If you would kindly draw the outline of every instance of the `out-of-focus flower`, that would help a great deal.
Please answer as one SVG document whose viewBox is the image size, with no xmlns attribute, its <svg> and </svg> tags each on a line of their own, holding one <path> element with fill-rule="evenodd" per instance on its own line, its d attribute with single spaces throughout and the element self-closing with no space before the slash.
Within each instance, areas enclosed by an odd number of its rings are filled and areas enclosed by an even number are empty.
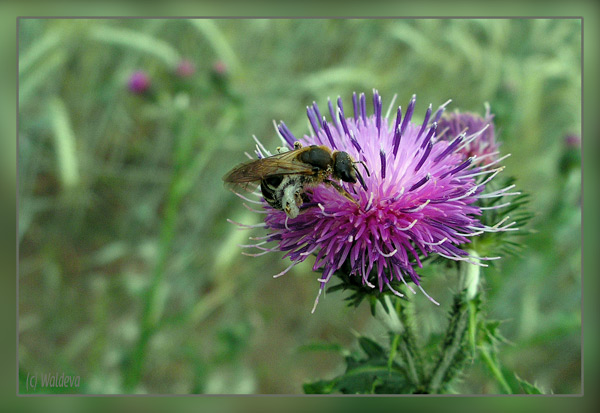
<svg viewBox="0 0 600 413">
<path fill-rule="evenodd" d="M 227 74 L 228 70 L 226 63 L 220 60 L 214 63 L 212 68 L 214 73 L 217 75 L 221 76 L 225 76 Z"/>
<path fill-rule="evenodd" d="M 444 114 L 438 123 L 438 139 L 442 139 L 450 141 L 463 132 L 468 140 L 470 135 L 479 134 L 477 139 L 470 140 L 468 144 L 462 146 L 459 152 L 466 158 L 475 157 L 474 162 L 476 164 L 486 165 L 498 159 L 499 151 L 498 152 L 499 145 L 496 141 L 495 136 L 495 130 L 493 122 L 494 115 L 490 114 L 490 107 L 486 103 L 486 112 L 484 118 L 477 114 L 468 112 L 462 113 L 457 111 L 448 114 Z"/>
<path fill-rule="evenodd" d="M 580 148 L 581 146 L 581 137 L 578 135 L 574 134 L 570 134 L 565 137 L 565 143 L 567 147 L 572 148 Z"/>
<path fill-rule="evenodd" d="M 564 146 L 563 153 L 559 161 L 559 171 L 564 175 L 570 172 L 570 171 L 579 169 L 581 166 L 581 137 L 576 134 L 568 134 L 564 139 Z"/>
<path fill-rule="evenodd" d="M 128 82 L 128 87 L 130 91 L 137 94 L 141 94 L 145 92 L 149 89 L 150 85 L 150 79 L 148 75 L 143 71 L 140 70 L 135 72 L 129 77 Z"/>
<path fill-rule="evenodd" d="M 181 77 L 184 78 L 192 76 L 195 72 L 196 68 L 193 62 L 189 60 L 183 60 L 179 62 L 179 63 L 176 70 L 176 74 Z"/>
<path fill-rule="evenodd" d="M 215 61 L 212 66 L 212 70 L 210 72 L 210 79 L 214 87 L 221 92 L 230 97 L 234 95 L 230 89 L 229 68 L 226 63 L 221 60 Z"/>
<path fill-rule="evenodd" d="M 432 254 L 455 260 L 461 260 L 485 266 L 481 261 L 499 258 L 472 256 L 460 247 L 482 233 L 512 230 L 515 222 L 505 225 L 505 219 L 491 227 L 482 224 L 479 218 L 483 209 L 476 204 L 478 199 L 506 196 L 511 186 L 484 194 L 486 184 L 504 168 L 494 166 L 498 161 L 490 161 L 485 165 L 473 166 L 473 158 L 464 159 L 463 147 L 482 137 L 483 131 L 471 131 L 469 135 L 459 134 L 451 139 L 437 139 L 438 124 L 447 102 L 434 113 L 430 104 L 423 120 L 417 124 L 412 121 L 416 98 L 412 98 L 405 111 L 398 107 L 395 118 L 382 114 L 382 99 L 375 90 L 373 96 L 374 113 L 368 117 L 365 94 L 353 95 L 353 116 L 346 117 L 341 98 L 337 98 L 337 109 L 330 100 L 328 106 L 332 122 L 326 121 L 316 103 L 306 109 L 313 134 L 297 139 L 282 122 L 276 127 L 284 145 L 292 149 L 296 140 L 305 145 L 325 145 L 334 150 L 346 151 L 357 161 L 364 162 L 370 174 L 363 174 L 364 185 L 338 182 L 357 202 L 351 201 L 330 185 L 323 184 L 305 191 L 306 199 L 298 216 L 292 219 L 283 212 L 272 208 L 262 199 L 255 201 L 238 194 L 242 198 L 263 206 L 264 223 L 252 227 L 264 227 L 270 232 L 257 243 L 242 246 L 262 250 L 255 256 L 282 250 L 291 261 L 291 266 L 274 277 L 281 276 L 295 265 L 313 255 L 317 256 L 312 270 L 321 271 L 319 295 L 334 274 L 346 263 L 350 275 L 360 277 L 364 286 L 382 291 L 385 287 L 398 296 L 403 296 L 391 284 L 403 283 L 413 293 L 412 282 L 435 303 L 421 287 L 421 279 L 416 269 L 422 267 L 422 258 Z M 271 156 L 270 152 L 255 138 L 257 158 Z"/>
</svg>

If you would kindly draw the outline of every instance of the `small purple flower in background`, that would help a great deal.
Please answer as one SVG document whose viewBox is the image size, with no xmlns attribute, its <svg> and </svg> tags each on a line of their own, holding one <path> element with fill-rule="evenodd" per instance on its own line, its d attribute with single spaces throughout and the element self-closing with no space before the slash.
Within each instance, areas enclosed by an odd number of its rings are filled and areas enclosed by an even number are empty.
<svg viewBox="0 0 600 413">
<path fill-rule="evenodd" d="M 176 70 L 176 74 L 181 77 L 184 78 L 192 76 L 195 72 L 196 68 L 193 62 L 189 60 L 182 60 L 178 65 Z"/>
<path fill-rule="evenodd" d="M 581 138 L 579 135 L 573 134 L 568 134 L 565 138 L 565 143 L 568 148 L 580 148 L 581 146 Z"/>
<path fill-rule="evenodd" d="M 141 94 L 148 90 L 150 86 L 150 78 L 145 72 L 140 70 L 135 72 L 129 77 L 128 82 L 128 87 L 130 91 L 136 94 Z"/>
<path fill-rule="evenodd" d="M 471 134 L 480 133 L 479 137 L 468 144 L 463 146 L 460 152 L 467 158 L 475 156 L 474 163 L 476 164 L 480 163 L 484 165 L 488 164 L 496 160 L 499 154 L 498 150 L 499 146 L 495 139 L 495 131 L 493 121 L 494 115 L 490 114 L 490 108 L 487 104 L 485 118 L 475 113 L 461 113 L 457 111 L 443 116 L 438 123 L 438 139 L 452 140 L 461 133 L 465 133 L 467 139 Z"/>
<path fill-rule="evenodd" d="M 565 174 L 573 170 L 578 170 L 581 166 L 581 139 L 580 135 L 574 134 L 567 134 L 564 139 L 564 147 L 563 153 L 559 161 L 559 170 L 561 174 Z"/>
<path fill-rule="evenodd" d="M 414 123 L 412 119 L 416 101 L 414 95 L 404 112 L 399 106 L 395 118 L 388 118 L 394 102 L 383 116 L 381 96 L 374 90 L 373 97 L 374 114 L 368 117 L 365 94 L 353 95 L 353 116 L 346 117 L 341 98 L 337 98 L 337 107 L 329 100 L 328 111 L 332 121 L 326 121 L 316 103 L 306 109 L 313 133 L 297 139 L 282 121 L 276 128 L 284 145 L 292 150 L 297 140 L 303 145 L 325 145 L 333 150 L 346 151 L 357 161 L 363 161 L 370 174 L 363 173 L 364 183 L 337 183 L 357 201 L 350 200 L 330 185 L 323 184 L 305 191 L 306 199 L 297 218 L 289 218 L 283 211 L 272 208 L 255 192 L 259 200 L 251 200 L 238 193 L 241 198 L 262 206 L 265 217 L 264 223 L 253 226 L 238 225 L 250 228 L 261 227 L 269 231 L 266 236 L 252 239 L 261 241 L 241 247 L 260 249 L 261 253 L 244 255 L 256 256 L 283 250 L 292 264 L 274 277 L 279 277 L 311 255 L 317 256 L 312 270 L 321 271 L 319 294 L 315 301 L 314 312 L 320 295 L 333 274 L 348 262 L 351 275 L 360 277 L 364 286 L 382 291 L 385 287 L 398 296 L 404 296 L 390 284 L 401 282 L 413 293 L 412 281 L 432 302 L 437 303 L 423 291 L 417 269 L 422 267 L 422 258 L 432 254 L 485 266 L 481 261 L 500 258 L 472 256 L 459 247 L 482 233 L 515 230 L 513 222 L 505 225 L 506 218 L 492 226 L 485 226 L 479 219 L 483 208 L 477 206 L 477 199 L 514 195 L 507 192 L 515 185 L 484 194 L 486 184 L 504 168 L 492 167 L 500 161 L 491 159 L 484 165 L 475 166 L 472 158 L 464 159 L 463 150 L 481 137 L 486 130 L 472 125 L 469 134 L 450 135 L 450 127 L 445 131 L 443 139 L 438 139 L 439 122 L 447 102 L 434 113 L 430 104 L 422 122 Z M 257 143 L 255 155 L 259 158 L 270 156 L 270 152 L 254 137 Z M 501 208 L 505 204 L 488 208 Z M 274 245 L 264 246 L 271 241 Z"/>
<path fill-rule="evenodd" d="M 215 74 L 219 76 L 224 76 L 227 74 L 228 70 L 226 63 L 220 60 L 218 61 L 217 61 L 213 64 L 212 69 Z"/>
</svg>

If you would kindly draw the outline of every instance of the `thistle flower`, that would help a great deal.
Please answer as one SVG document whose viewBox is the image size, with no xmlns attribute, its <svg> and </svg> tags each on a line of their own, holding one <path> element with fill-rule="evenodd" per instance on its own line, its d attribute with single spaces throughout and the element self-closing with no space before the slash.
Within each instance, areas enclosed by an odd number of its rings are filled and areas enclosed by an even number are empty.
<svg viewBox="0 0 600 413">
<path fill-rule="evenodd" d="M 150 86 L 150 80 L 148 75 L 143 71 L 140 70 L 133 73 L 129 78 L 128 83 L 128 87 L 130 91 L 136 94 L 141 94 L 145 92 Z"/>
<path fill-rule="evenodd" d="M 227 74 L 228 70 L 227 64 L 223 61 L 219 60 L 213 64 L 212 69 L 215 74 L 220 76 L 224 76 Z"/>
<path fill-rule="evenodd" d="M 476 204 L 477 199 L 504 196 L 512 186 L 484 194 L 486 184 L 504 168 L 490 168 L 499 161 L 491 161 L 484 166 L 474 166 L 474 157 L 465 159 L 462 150 L 481 136 L 484 130 L 460 134 L 450 139 L 437 139 L 436 131 L 447 102 L 434 113 L 430 104 L 422 121 L 414 123 L 412 117 L 417 99 L 413 96 L 405 111 L 400 106 L 392 120 L 388 114 L 382 115 L 382 101 L 378 91 L 373 91 L 374 113 L 368 117 L 365 94 L 353 95 L 354 116 L 346 117 L 341 98 L 337 98 L 337 109 L 330 100 L 328 106 L 331 122 L 325 119 L 316 103 L 306 109 L 312 133 L 297 139 L 282 121 L 276 128 L 284 146 L 292 149 L 296 140 L 305 145 L 325 145 L 334 150 L 346 151 L 357 161 L 362 161 L 370 172 L 360 184 L 339 183 L 357 202 L 351 201 L 330 185 L 321 185 L 307 190 L 300 214 L 291 220 L 284 212 L 272 208 L 255 192 L 259 200 L 252 200 L 240 194 L 241 198 L 262 206 L 265 219 L 263 224 L 244 226 L 267 228 L 267 236 L 252 239 L 260 242 L 242 247 L 259 249 L 263 252 L 245 255 L 256 256 L 282 250 L 291 261 L 291 265 L 273 277 L 279 277 L 311 255 L 317 256 L 312 269 L 323 273 L 319 278 L 320 288 L 313 309 L 314 313 L 320 295 L 334 273 L 347 262 L 350 276 L 360 277 L 364 286 L 382 291 L 385 287 L 398 296 L 404 296 L 391 285 L 402 283 L 413 293 L 417 293 L 410 283 L 414 283 L 433 303 L 438 303 L 424 292 L 417 269 L 422 267 L 422 259 L 432 254 L 454 260 L 461 260 L 484 266 L 481 261 L 500 258 L 471 256 L 461 246 L 482 233 L 511 230 L 515 222 L 503 226 L 505 219 L 493 226 L 485 226 L 479 219 L 483 209 Z M 271 156 L 270 152 L 255 137 L 257 158 Z"/>
<path fill-rule="evenodd" d="M 214 86 L 219 90 L 230 96 L 232 94 L 229 90 L 229 79 L 230 71 L 228 66 L 223 60 L 219 60 L 213 63 L 212 68 L 210 72 L 210 78 Z"/>
<path fill-rule="evenodd" d="M 576 134 L 568 134 L 564 139 L 564 143 L 563 152 L 559 160 L 559 169 L 560 173 L 566 176 L 570 171 L 580 168 L 581 164 L 581 137 Z"/>
<path fill-rule="evenodd" d="M 192 76 L 195 72 L 196 68 L 193 62 L 189 60 L 181 60 L 178 64 L 176 69 L 176 73 L 179 77 L 186 78 Z"/>
<path fill-rule="evenodd" d="M 574 148 L 579 149 L 581 146 L 581 138 L 579 135 L 575 134 L 569 134 L 565 137 L 564 141 L 567 147 L 570 148 Z"/>
<path fill-rule="evenodd" d="M 482 117 L 478 114 L 468 112 L 462 113 L 456 111 L 449 114 L 444 114 L 438 123 L 438 139 L 451 140 L 461 133 L 471 134 L 480 133 L 479 137 L 471 141 L 460 150 L 465 159 L 476 156 L 475 162 L 485 165 L 494 161 L 498 158 L 499 152 L 498 150 L 499 146 L 495 139 L 495 130 L 493 122 L 494 115 L 490 114 L 490 107 L 486 104 L 486 110 L 485 117 Z"/>
</svg>

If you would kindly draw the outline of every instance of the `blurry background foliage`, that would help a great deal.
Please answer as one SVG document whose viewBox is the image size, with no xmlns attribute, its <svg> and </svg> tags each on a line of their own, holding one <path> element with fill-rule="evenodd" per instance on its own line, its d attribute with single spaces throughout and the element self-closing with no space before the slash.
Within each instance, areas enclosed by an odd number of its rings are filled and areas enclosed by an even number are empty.
<svg viewBox="0 0 600 413">
<path fill-rule="evenodd" d="M 344 369 L 339 345 L 356 349 L 355 332 L 384 341 L 385 328 L 371 317 L 366 302 L 356 309 L 345 307 L 343 292 L 323 297 L 314 316 L 309 313 L 319 286 L 309 260 L 276 281 L 271 276 L 286 267 L 277 253 L 254 258 L 241 255 L 238 245 L 264 233 L 241 231 L 225 219 L 252 224 L 263 217 L 244 208 L 240 199 L 222 187 L 221 176 L 253 150 L 253 133 L 270 149 L 279 145 L 271 120 L 283 120 L 297 136 L 308 132 L 305 107 L 315 101 L 321 106 L 340 95 L 349 106 L 351 93 L 379 89 L 386 109 L 395 92 L 402 107 L 417 93 L 416 119 L 421 118 L 430 102 L 436 107 L 451 97 L 450 108 L 483 113 L 486 100 L 491 106 L 504 153 L 512 153 L 502 174 L 516 176 L 518 187 L 531 194 L 534 234 L 524 239 L 522 256 L 508 256 L 483 272 L 489 317 L 502 320 L 501 331 L 510 342 L 499 353 L 503 365 L 525 379 L 555 393 L 581 392 L 581 189 L 579 155 L 581 104 L 581 21 L 577 20 L 206 20 L 26 20 L 19 20 L 19 345 L 20 391 L 24 393 L 27 374 L 62 373 L 81 376 L 79 389 L 35 390 L 92 393 L 301 393 L 305 381 L 334 377 Z M 414 296 L 424 334 L 440 334 L 457 280 L 452 274 L 425 274 L 424 286 L 443 306 L 435 307 L 421 294 Z M 476 361 L 456 388 L 463 393 L 499 393 L 498 388 L 486 368 Z M 149 88 L 134 94 L 127 85 L 131 74 L 143 70 L 149 81 Z M 194 64 L 186 73 L 176 71 L 184 59 Z"/>
</svg>

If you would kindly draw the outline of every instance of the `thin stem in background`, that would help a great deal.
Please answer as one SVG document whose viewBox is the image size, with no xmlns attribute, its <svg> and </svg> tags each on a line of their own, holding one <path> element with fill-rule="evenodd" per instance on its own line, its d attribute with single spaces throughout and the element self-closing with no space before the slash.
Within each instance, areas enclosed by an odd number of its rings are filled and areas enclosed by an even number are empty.
<svg viewBox="0 0 600 413">
<path fill-rule="evenodd" d="M 138 384 L 140 380 L 147 352 L 147 346 L 150 339 L 156 331 L 160 317 L 159 304 L 158 306 L 160 286 L 164 277 L 164 272 L 167 260 L 172 247 L 177 221 L 178 212 L 182 197 L 182 192 L 178 190 L 178 183 L 182 175 L 180 171 L 176 169 L 171 185 L 170 185 L 165 215 L 160 235 L 159 251 L 157 261 L 154 269 L 151 283 L 144 297 L 144 306 L 143 310 L 140 336 L 130 359 L 130 365 L 129 369 L 126 373 L 124 386 L 127 391 L 133 390 Z"/>
</svg>

